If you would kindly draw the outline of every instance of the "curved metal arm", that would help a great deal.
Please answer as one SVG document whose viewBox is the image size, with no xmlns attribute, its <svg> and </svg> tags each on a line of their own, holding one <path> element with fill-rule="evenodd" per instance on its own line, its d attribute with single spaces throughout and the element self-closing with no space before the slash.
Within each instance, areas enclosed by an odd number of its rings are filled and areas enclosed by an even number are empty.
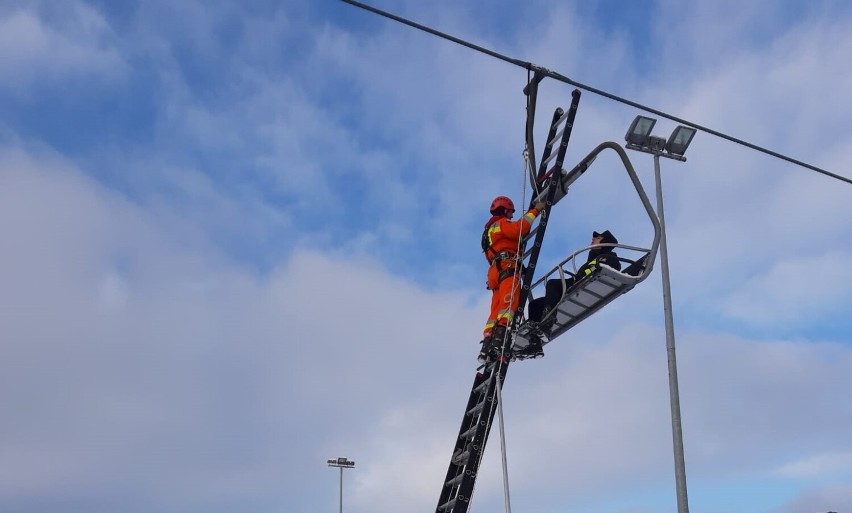
<svg viewBox="0 0 852 513">
<path fill-rule="evenodd" d="M 554 205 L 565 196 L 570 185 L 580 177 L 603 150 L 611 149 L 618 154 L 639 196 L 643 206 L 654 228 L 654 240 L 648 253 L 649 257 L 646 271 L 639 281 L 643 281 L 653 268 L 661 237 L 661 227 L 659 218 L 646 194 L 625 150 L 616 142 L 608 141 L 600 144 L 574 167 L 569 171 L 563 171 L 559 181 L 559 185 L 553 200 Z M 548 193 L 547 187 L 539 196 Z"/>
<path fill-rule="evenodd" d="M 535 154 L 534 137 L 534 127 L 537 97 L 538 85 L 545 76 L 539 71 L 536 71 L 533 77 L 524 88 L 524 93 L 527 97 L 527 119 L 525 129 L 526 148 L 530 165 L 530 174 L 529 178 L 532 189 L 538 194 L 540 187 L 537 181 L 537 170 Z"/>
</svg>

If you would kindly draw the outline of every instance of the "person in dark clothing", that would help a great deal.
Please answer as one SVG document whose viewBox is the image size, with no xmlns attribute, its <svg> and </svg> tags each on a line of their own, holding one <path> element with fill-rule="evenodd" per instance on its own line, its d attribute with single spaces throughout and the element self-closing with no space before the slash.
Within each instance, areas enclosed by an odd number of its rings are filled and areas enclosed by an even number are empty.
<svg viewBox="0 0 852 513">
<path fill-rule="evenodd" d="M 545 286 L 545 295 L 530 302 L 528 309 L 528 320 L 532 322 L 540 322 L 549 310 L 553 308 L 561 299 L 565 291 L 572 287 L 577 280 L 591 274 L 598 264 L 604 264 L 616 270 L 621 270 L 621 265 L 613 246 L 604 244 L 618 244 L 617 238 L 608 230 L 601 232 L 594 231 L 590 246 L 596 246 L 589 250 L 586 263 L 580 267 L 575 276 L 566 276 L 563 284 L 563 280 L 558 278 L 548 280 Z"/>
</svg>

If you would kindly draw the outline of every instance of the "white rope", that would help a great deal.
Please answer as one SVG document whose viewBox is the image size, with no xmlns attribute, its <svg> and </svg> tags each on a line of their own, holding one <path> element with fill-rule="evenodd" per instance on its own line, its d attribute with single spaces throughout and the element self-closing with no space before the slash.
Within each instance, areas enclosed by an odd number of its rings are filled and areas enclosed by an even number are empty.
<svg viewBox="0 0 852 513">
<path fill-rule="evenodd" d="M 504 500 L 506 513 L 511 513 L 510 489 L 509 484 L 505 429 L 502 400 L 502 383 L 498 381 L 495 385 L 497 389 L 496 399 L 497 401 L 501 448 L 504 489 Z M 526 148 L 523 153 L 523 166 L 521 175 L 523 180 L 521 205 L 526 205 L 526 198 L 527 170 L 529 166 L 528 152 Z M 498 365 L 495 371 L 494 377 L 499 380 L 501 374 L 501 370 L 504 360 L 508 355 L 503 353 L 503 358 L 498 359 Z M 521 248 L 523 237 L 519 237 L 515 255 L 521 255 L 522 248 Z M 510 335 L 508 328 L 504 333 L 504 337 L 501 347 L 501 351 L 505 349 L 506 345 L 506 337 Z M 522 276 L 523 264 L 522 266 L 523 257 L 519 259 L 520 269 L 516 270 L 515 276 Z M 513 304 L 515 292 L 518 287 L 512 286 L 509 304 Z"/>
<path fill-rule="evenodd" d="M 511 507 L 509 487 L 508 474 L 507 453 L 506 449 L 502 400 L 502 384 L 498 382 L 497 385 L 497 401 L 499 421 L 502 460 L 504 487 L 504 498 L 506 513 L 511 513 Z M 495 377 L 499 379 L 499 374 Z"/>
<path fill-rule="evenodd" d="M 526 176 L 529 165 L 528 151 L 527 151 L 526 147 L 522 153 L 523 162 L 521 175 L 522 177 L 522 191 L 521 206 L 526 205 L 527 178 Z M 520 269 L 516 269 L 515 277 L 519 276 L 523 278 L 523 261 L 522 242 L 524 237 L 522 235 L 518 240 L 516 248 L 516 256 L 520 265 Z M 518 287 L 512 286 L 509 304 L 513 304 L 515 291 Z M 520 217 L 523 217 L 523 212 Z M 508 334 L 508 329 L 506 333 Z"/>
<path fill-rule="evenodd" d="M 503 477 L 504 485 L 504 498 L 506 513 L 511 513 L 511 507 L 509 487 L 508 470 L 505 430 L 502 401 L 502 385 L 500 378 L 505 359 L 508 355 L 504 353 L 500 353 L 502 357 L 498 359 L 492 372 L 493 379 L 496 379 L 495 385 L 497 388 L 496 396 L 500 435 Z M 522 154 L 523 158 L 522 175 L 523 182 L 522 187 L 522 198 L 521 205 L 526 205 L 526 199 L 527 169 L 533 172 L 529 163 L 528 149 L 525 144 L 525 148 Z M 501 349 L 503 352 L 506 345 L 506 338 L 509 334 L 508 328 L 504 333 Z M 516 255 L 521 255 L 521 244 L 524 237 L 519 237 Z M 514 299 L 515 290 L 518 288 L 513 286 L 509 300 L 510 306 Z M 523 268 L 522 262 L 523 257 L 520 258 L 521 272 Z M 474 494 L 472 492 L 470 503 Z"/>
</svg>

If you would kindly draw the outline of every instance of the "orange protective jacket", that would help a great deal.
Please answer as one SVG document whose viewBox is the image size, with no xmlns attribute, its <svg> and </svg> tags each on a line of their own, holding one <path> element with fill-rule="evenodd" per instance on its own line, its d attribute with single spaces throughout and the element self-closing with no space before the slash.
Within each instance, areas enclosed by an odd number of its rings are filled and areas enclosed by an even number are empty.
<svg viewBox="0 0 852 513">
<path fill-rule="evenodd" d="M 514 268 L 517 261 L 516 254 L 520 239 L 529 233 L 533 222 L 539 213 L 538 209 L 532 208 L 516 221 L 512 221 L 505 217 L 499 216 L 493 216 L 486 224 L 483 238 L 487 240 L 487 246 L 483 251 L 490 266 L 489 270 L 488 289 L 495 291 L 499 274 L 507 268 Z M 490 278 L 494 273 L 494 281 Z"/>
</svg>

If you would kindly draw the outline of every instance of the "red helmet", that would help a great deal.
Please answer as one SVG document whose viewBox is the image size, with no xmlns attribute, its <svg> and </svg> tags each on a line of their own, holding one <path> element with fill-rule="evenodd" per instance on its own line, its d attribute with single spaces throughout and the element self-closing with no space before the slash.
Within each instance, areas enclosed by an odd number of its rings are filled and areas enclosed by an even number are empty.
<svg viewBox="0 0 852 513">
<path fill-rule="evenodd" d="M 496 215 L 495 212 L 501 207 L 508 211 L 514 211 L 515 209 L 514 205 L 511 199 L 507 197 L 503 196 L 498 196 L 493 200 L 490 208 L 490 212 L 492 215 Z"/>
</svg>

